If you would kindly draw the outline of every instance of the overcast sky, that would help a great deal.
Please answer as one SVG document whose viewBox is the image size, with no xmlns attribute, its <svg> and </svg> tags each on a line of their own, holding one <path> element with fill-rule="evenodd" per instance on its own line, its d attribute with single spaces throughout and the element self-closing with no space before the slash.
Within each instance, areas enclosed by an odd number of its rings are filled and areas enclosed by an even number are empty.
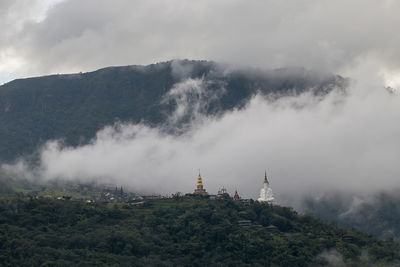
<svg viewBox="0 0 400 267">
<path fill-rule="evenodd" d="M 227 0 L 180 1 L 176 0 L 149 0 L 145 1 L 131 0 L 0 0 L 0 83 L 17 77 L 86 71 L 112 65 L 146 64 L 173 59 L 207 59 L 231 63 L 272 68 L 291 65 L 322 69 L 343 74 L 357 62 L 373 58 L 379 70 L 390 83 L 400 83 L 398 76 L 400 68 L 400 36 L 397 31 L 400 25 L 400 2 L 389 0 L 339 0 L 335 1 L 321 0 L 265 0 L 261 1 Z"/>
</svg>

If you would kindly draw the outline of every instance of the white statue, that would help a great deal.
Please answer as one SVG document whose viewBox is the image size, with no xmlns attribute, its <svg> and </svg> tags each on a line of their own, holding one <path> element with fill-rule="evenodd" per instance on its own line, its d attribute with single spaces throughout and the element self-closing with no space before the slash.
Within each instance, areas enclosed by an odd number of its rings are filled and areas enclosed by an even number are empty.
<svg viewBox="0 0 400 267">
<path fill-rule="evenodd" d="M 274 199 L 274 197 L 271 188 L 269 187 L 269 183 L 267 178 L 266 171 L 265 174 L 263 188 L 261 188 L 260 192 L 260 196 L 258 199 L 259 202 L 264 202 L 273 203 Z"/>
</svg>

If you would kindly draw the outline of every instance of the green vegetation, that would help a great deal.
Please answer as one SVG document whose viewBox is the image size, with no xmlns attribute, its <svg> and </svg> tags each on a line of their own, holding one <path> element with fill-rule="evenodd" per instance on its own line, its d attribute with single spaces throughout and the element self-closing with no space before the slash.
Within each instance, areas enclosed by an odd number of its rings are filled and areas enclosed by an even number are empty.
<svg viewBox="0 0 400 267">
<path fill-rule="evenodd" d="M 7 197 L 18 196 L 56 198 L 66 198 L 74 200 L 85 200 L 96 201 L 115 202 L 124 200 L 125 201 L 135 198 L 137 196 L 132 192 L 125 192 L 122 187 L 115 184 L 101 184 L 94 182 L 87 182 L 55 180 L 45 181 L 37 179 L 12 178 L 0 173 L 0 196 Z"/>
<path fill-rule="evenodd" d="M 95 136 L 96 132 L 107 125 L 113 125 L 116 121 L 137 123 L 142 122 L 152 125 L 163 124 L 176 105 L 174 101 L 163 101 L 164 96 L 181 78 L 174 75 L 171 61 L 147 66 L 111 67 L 92 72 L 68 75 L 56 75 L 34 78 L 15 80 L 0 87 L 0 120 L 2 124 L 0 128 L 0 161 L 10 161 L 21 155 L 28 155 L 36 151 L 46 141 L 56 139 L 62 139 L 66 145 L 75 146 L 86 143 Z M 243 106 L 249 98 L 257 92 L 261 92 L 265 94 L 285 94 L 303 91 L 310 88 L 324 92 L 330 90 L 334 86 L 344 86 L 345 80 L 338 76 L 328 76 L 324 79 L 317 79 L 310 73 L 304 70 L 295 72 L 282 69 L 268 73 L 253 70 L 231 72 L 227 74 L 219 67 L 215 63 L 203 61 L 180 61 L 183 67 L 191 70 L 187 76 L 193 78 L 202 78 L 206 81 L 207 91 L 211 94 L 222 87 L 226 89 L 220 97 L 211 99 L 202 112 L 206 114 L 214 114 Z"/>
<path fill-rule="evenodd" d="M 334 252 L 351 266 L 364 266 L 370 264 L 398 263 L 400 259 L 400 246 L 392 241 L 382 241 L 365 234 L 335 227 L 328 223 L 322 222 L 309 215 L 298 216 L 291 208 L 256 203 L 246 205 L 227 199 L 210 200 L 181 197 L 176 197 L 169 199 L 152 200 L 141 203 L 90 203 L 39 198 L 0 198 L 0 266 L 69 266 L 73 265 L 120 266 L 208 266 L 212 265 L 227 266 L 311 266 L 327 264 L 326 254 Z"/>
<path fill-rule="evenodd" d="M 0 196 L 12 196 L 16 194 L 28 194 L 33 195 L 39 192 L 43 191 L 44 187 L 39 183 L 25 179 L 11 178 L 11 176 L 3 174 L 0 170 Z"/>
</svg>

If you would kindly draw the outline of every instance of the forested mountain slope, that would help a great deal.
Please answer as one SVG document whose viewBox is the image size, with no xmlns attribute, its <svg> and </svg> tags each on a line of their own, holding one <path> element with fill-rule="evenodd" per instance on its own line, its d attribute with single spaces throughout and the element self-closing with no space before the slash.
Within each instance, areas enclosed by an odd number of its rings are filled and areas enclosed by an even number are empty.
<svg viewBox="0 0 400 267">
<path fill-rule="evenodd" d="M 172 101 L 165 101 L 166 94 L 178 83 L 186 79 L 202 79 L 208 103 L 201 111 L 207 114 L 214 114 L 243 106 L 250 97 L 257 93 L 280 95 L 295 94 L 310 89 L 317 93 L 324 93 L 336 86 L 344 88 L 347 80 L 335 75 L 317 75 L 313 72 L 302 69 L 282 69 L 270 71 L 262 71 L 254 69 L 231 70 L 214 62 L 185 60 L 183 61 L 172 61 L 145 66 L 110 67 L 87 73 L 48 76 L 15 80 L 0 86 L 0 161 L 10 161 L 18 156 L 33 153 L 41 144 L 50 139 L 63 139 L 67 145 L 77 145 L 86 143 L 100 129 L 117 121 L 137 123 L 142 122 L 152 125 L 162 124 L 175 108 L 176 103 Z M 212 97 L 214 91 L 218 97 Z"/>
</svg>

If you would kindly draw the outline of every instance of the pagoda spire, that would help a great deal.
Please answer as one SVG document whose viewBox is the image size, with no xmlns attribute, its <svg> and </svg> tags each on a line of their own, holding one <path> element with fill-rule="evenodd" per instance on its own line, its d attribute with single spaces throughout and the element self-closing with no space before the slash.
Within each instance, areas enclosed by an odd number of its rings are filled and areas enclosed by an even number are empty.
<svg viewBox="0 0 400 267">
<path fill-rule="evenodd" d="M 264 183 L 268 183 L 269 185 L 269 182 L 267 178 L 266 169 L 265 172 Z"/>
<path fill-rule="evenodd" d="M 202 178 L 200 173 L 200 169 L 199 168 L 198 180 L 197 185 L 197 189 L 203 189 Z"/>
<path fill-rule="evenodd" d="M 194 190 L 194 194 L 204 196 L 208 195 L 208 194 L 204 188 L 203 187 L 202 178 L 200 172 L 200 168 L 199 171 L 197 183 L 196 189 Z"/>
</svg>

